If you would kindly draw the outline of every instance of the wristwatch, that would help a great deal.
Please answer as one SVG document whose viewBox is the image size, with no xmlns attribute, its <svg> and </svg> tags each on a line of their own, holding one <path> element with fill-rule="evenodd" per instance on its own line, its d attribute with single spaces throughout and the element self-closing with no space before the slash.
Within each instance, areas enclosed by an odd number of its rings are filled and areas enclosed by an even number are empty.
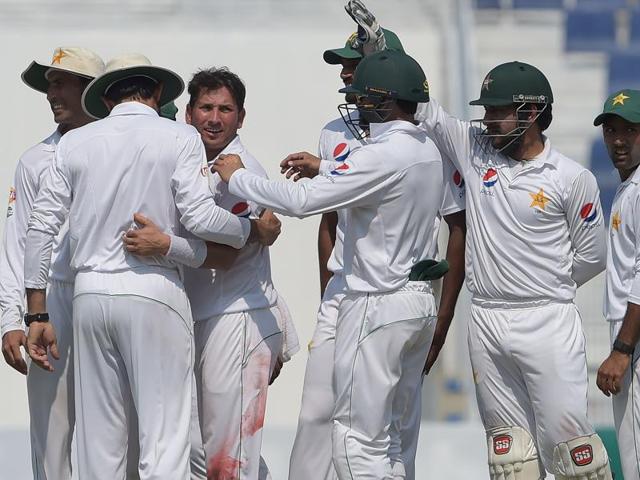
<svg viewBox="0 0 640 480">
<path fill-rule="evenodd" d="M 629 345 L 618 339 L 616 339 L 613 344 L 613 350 L 627 355 L 633 355 L 634 351 L 634 346 Z"/>
<path fill-rule="evenodd" d="M 46 313 L 42 313 L 30 314 L 28 313 L 24 315 L 24 321 L 26 326 L 31 326 L 29 325 L 33 322 L 48 322 L 49 320 L 49 314 L 45 312 Z"/>
</svg>

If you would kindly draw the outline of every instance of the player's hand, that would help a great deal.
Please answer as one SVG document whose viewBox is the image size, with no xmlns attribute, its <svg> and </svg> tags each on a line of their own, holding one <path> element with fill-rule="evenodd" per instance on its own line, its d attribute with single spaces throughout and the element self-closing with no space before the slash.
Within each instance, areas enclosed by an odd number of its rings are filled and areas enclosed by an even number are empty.
<svg viewBox="0 0 640 480">
<path fill-rule="evenodd" d="M 597 375 L 596 383 L 599 389 L 607 396 L 618 394 L 621 390 L 624 375 L 628 368 L 631 362 L 631 356 L 616 351 L 612 351 L 607 359 L 603 362 L 598 370 Z"/>
<path fill-rule="evenodd" d="M 265 209 L 261 214 L 259 219 L 251 221 L 251 230 L 250 241 L 256 241 L 265 246 L 269 246 L 273 244 L 281 233 L 281 223 L 277 216 L 269 209 Z"/>
<path fill-rule="evenodd" d="M 21 346 L 26 348 L 27 342 L 27 338 L 25 334 L 22 330 L 16 330 L 5 333 L 2 339 L 2 349 L 3 355 L 7 364 L 19 372 L 25 375 L 27 374 L 27 365 L 20 349 Z"/>
<path fill-rule="evenodd" d="M 280 164 L 281 168 L 281 173 L 285 175 L 287 179 L 291 179 L 296 182 L 302 178 L 312 178 L 319 174 L 321 159 L 307 152 L 299 152 L 288 155 Z"/>
<path fill-rule="evenodd" d="M 424 375 L 428 375 L 435 362 L 437 359 L 446 339 L 449 327 L 451 323 L 453 315 L 447 314 L 440 314 L 439 312 L 434 335 L 424 368 Z"/>
<path fill-rule="evenodd" d="M 141 256 L 161 256 L 166 255 L 170 247 L 170 236 L 161 231 L 152 221 L 139 213 L 134 213 L 134 220 L 141 228 L 136 228 L 128 230 L 123 236 L 123 242 L 126 250 L 131 253 Z"/>
<path fill-rule="evenodd" d="M 27 351 L 33 362 L 45 370 L 52 371 L 54 370 L 49 358 L 49 352 L 55 360 L 60 359 L 58 350 L 55 329 L 50 322 L 32 322 L 29 328 L 27 338 Z"/>
<path fill-rule="evenodd" d="M 284 363 L 280 356 L 279 356 L 276 361 L 271 377 L 269 381 L 269 385 L 272 385 L 276 379 L 277 379 L 281 372 Z"/>
<path fill-rule="evenodd" d="M 236 171 L 245 167 L 239 156 L 235 154 L 220 154 L 211 168 L 211 172 L 217 172 L 223 181 L 227 183 L 229 182 L 231 177 Z"/>
</svg>

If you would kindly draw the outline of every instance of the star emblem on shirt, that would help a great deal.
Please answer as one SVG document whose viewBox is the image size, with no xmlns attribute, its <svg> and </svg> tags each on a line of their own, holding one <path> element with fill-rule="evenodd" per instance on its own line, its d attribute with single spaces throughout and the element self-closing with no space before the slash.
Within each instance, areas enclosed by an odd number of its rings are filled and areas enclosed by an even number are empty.
<svg viewBox="0 0 640 480">
<path fill-rule="evenodd" d="M 627 96 L 622 92 L 613 98 L 613 106 L 618 105 L 623 105 L 624 107 L 624 102 L 625 100 L 630 98 L 631 97 Z"/>
<path fill-rule="evenodd" d="M 546 204 L 550 199 L 546 197 L 542 188 L 536 193 L 529 193 L 532 199 L 530 207 L 538 207 L 542 210 L 545 210 Z"/>
<path fill-rule="evenodd" d="M 60 64 L 61 59 L 67 56 L 69 56 L 61 49 L 57 49 L 54 55 L 52 60 L 52 64 Z"/>
<path fill-rule="evenodd" d="M 611 225 L 614 230 L 618 231 L 622 223 L 621 218 L 619 212 L 615 212 L 612 217 L 612 221 Z"/>
</svg>

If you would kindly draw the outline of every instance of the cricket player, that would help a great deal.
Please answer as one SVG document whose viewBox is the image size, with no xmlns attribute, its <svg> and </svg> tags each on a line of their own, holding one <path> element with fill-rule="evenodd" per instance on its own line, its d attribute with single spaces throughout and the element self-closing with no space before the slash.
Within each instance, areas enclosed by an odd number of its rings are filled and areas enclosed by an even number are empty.
<svg viewBox="0 0 640 480">
<path fill-rule="evenodd" d="M 511 62 L 492 68 L 483 81 L 479 98 L 470 104 L 484 106 L 483 128 L 451 117 L 433 100 L 422 107 L 418 116 L 442 153 L 455 162 L 466 180 L 467 190 L 467 229 L 466 264 L 467 284 L 473 296 L 468 340 L 480 413 L 487 433 L 490 478 L 540 479 L 550 472 L 558 479 L 611 478 L 608 458 L 602 442 L 587 419 L 587 378 L 584 334 L 574 300 L 576 288 L 598 274 L 604 267 L 605 251 L 604 227 L 595 177 L 583 167 L 556 151 L 544 133 L 552 121 L 553 93 L 544 73 L 527 63 Z"/>
<path fill-rule="evenodd" d="M 240 158 L 234 155 L 220 156 L 213 167 L 229 185 L 229 191 L 287 215 L 302 217 L 346 208 L 348 219 L 345 225 L 343 248 L 345 295 L 339 306 L 336 330 L 334 373 L 336 385 L 333 438 L 333 460 L 339 479 L 396 479 L 390 454 L 390 426 L 394 415 L 395 393 L 398 385 L 405 382 L 419 383 L 435 325 L 435 302 L 429 282 L 408 282 L 409 270 L 430 251 L 433 227 L 442 196 L 442 167 L 440 155 L 434 145 L 414 123 L 415 104 L 428 100 L 424 72 L 412 58 L 401 52 L 386 50 L 364 58 L 356 70 L 353 84 L 340 92 L 359 95 L 359 116 L 369 120 L 369 143 L 354 150 L 344 162 L 332 162 L 330 173 L 318 175 L 322 161 L 316 158 L 305 174 L 314 178 L 294 183 L 268 181 L 244 168 Z M 305 153 L 291 155 L 280 164 L 285 168 L 296 159 L 313 157 Z"/>
<path fill-rule="evenodd" d="M 216 205 L 209 189 L 205 153 L 200 136 L 193 127 L 158 117 L 159 108 L 178 97 L 185 86 L 179 76 L 170 70 L 152 65 L 147 58 L 136 53 L 111 59 L 104 73 L 89 83 L 82 97 L 84 111 L 101 120 L 66 134 L 58 145 L 53 163 L 32 209 L 26 241 L 25 264 L 29 330 L 27 348 L 32 360 L 49 371 L 58 353 L 55 329 L 48 320 L 44 291 L 49 269 L 51 242 L 68 216 L 72 270 L 76 271 L 73 309 L 77 426 L 78 478 L 99 479 L 123 478 L 128 442 L 138 442 L 140 454 L 138 467 L 140 479 L 188 479 L 193 365 L 193 336 L 191 314 L 177 262 L 188 263 L 183 257 L 190 253 L 178 242 L 172 243 L 166 256 L 145 259 L 129 254 L 122 246 L 121 237 L 132 224 L 134 211 L 158 220 L 159 227 L 176 234 L 179 224 L 206 239 L 240 248 L 252 237 L 269 244 L 277 236 L 268 222 L 252 221 L 234 216 Z M 138 438 L 130 438 L 129 429 L 137 425 Z"/>
<path fill-rule="evenodd" d="M 267 388 L 277 363 L 288 360 L 293 352 L 289 349 L 282 351 L 283 333 L 281 309 L 286 309 L 285 316 L 289 318 L 288 309 L 273 287 L 268 249 L 258 244 L 250 244 L 239 250 L 217 244 L 217 252 L 210 252 L 205 264 L 216 269 L 185 269 L 185 285 L 195 323 L 195 362 L 198 414 L 209 478 L 219 480 L 231 478 L 245 480 L 270 478 L 266 466 L 260 455 L 262 430 L 267 398 Z M 267 179 L 265 170 L 243 145 L 237 132 L 244 122 L 246 89 L 241 79 L 226 68 L 213 68 L 195 73 L 188 87 L 190 99 L 186 112 L 186 121 L 197 129 L 204 143 L 208 162 L 212 165 L 219 154 L 238 154 L 250 170 Z M 139 255 L 158 255 L 170 245 L 173 238 L 148 224 L 144 229 L 128 231 L 125 242 L 129 250 Z M 213 174 L 210 183 L 217 205 L 239 216 L 257 218 L 263 211 L 255 203 L 229 193 L 226 183 L 222 182 L 218 174 Z"/>
<path fill-rule="evenodd" d="M 344 295 L 343 261 L 342 256 L 346 210 L 323 213 L 319 228 L 318 245 L 322 301 L 318 313 L 316 328 L 310 344 L 297 432 L 290 460 L 289 479 L 336 479 L 331 453 L 332 416 L 335 402 L 333 386 L 333 361 L 335 346 L 335 330 L 339 304 Z M 450 232 L 447 258 L 451 267 L 446 277 L 438 324 L 429 359 L 430 368 L 444 342 L 464 276 L 464 182 L 449 162 L 444 162 L 445 200 L 440 212 L 447 222 Z M 392 432 L 399 443 L 392 448 L 397 463 L 403 464 L 407 480 L 415 477 L 414 459 L 417 445 L 421 406 L 421 385 L 417 384 L 404 400 L 397 396 L 399 402 L 405 402 L 407 419 L 398 421 Z M 319 158 L 343 163 L 353 151 L 364 143 L 356 138 L 341 117 L 328 123 L 321 131 L 319 145 Z M 354 71 L 364 55 L 364 41 L 355 31 L 347 40 L 344 47 L 324 51 L 324 62 L 333 65 L 341 65 L 340 77 L 346 87 L 352 84 Z M 394 32 L 383 28 L 386 49 L 404 51 L 400 41 Z M 438 236 L 439 214 L 433 234 Z M 354 103 L 355 99 L 347 95 L 347 102 Z M 437 237 L 432 245 L 437 250 Z M 437 256 L 435 250 L 429 257 Z"/>
<path fill-rule="evenodd" d="M 2 348 L 6 363 L 27 376 L 27 389 L 29 405 L 32 464 L 34 479 L 71 480 L 71 441 L 75 422 L 72 339 L 72 321 L 73 273 L 70 267 L 68 228 L 66 224 L 55 240 L 47 295 L 52 323 L 59 333 L 58 344 L 59 359 L 56 363 L 56 370 L 52 375 L 26 364 L 20 351 L 20 346 L 26 346 L 23 317 L 25 311 L 24 298 L 24 252 L 28 221 L 32 206 L 53 159 L 55 148 L 63 135 L 94 120 L 82 110 L 81 98 L 83 90 L 93 78 L 104 71 L 104 63 L 100 57 L 88 49 L 76 47 L 60 47 L 55 49 L 50 64 L 32 62 L 22 75 L 24 83 L 39 92 L 46 94 L 57 128 L 50 136 L 25 152 L 20 159 L 16 168 L 14 185 L 10 190 L 8 207 L 0 259 L 0 326 L 2 333 Z"/>
<path fill-rule="evenodd" d="M 637 169 L 640 164 L 640 90 L 623 90 L 614 93 L 605 101 L 603 112 L 594 119 L 594 126 L 602 125 L 603 137 L 613 164 L 618 171 L 621 181 L 614 198 L 609 226 L 604 313 L 610 324 L 612 351 L 600 367 L 597 376 L 597 386 L 608 396 L 613 395 L 613 410 L 624 479 L 640 479 L 640 368 L 638 344 L 640 340 L 640 275 L 638 266 L 640 261 L 640 177 Z"/>
</svg>

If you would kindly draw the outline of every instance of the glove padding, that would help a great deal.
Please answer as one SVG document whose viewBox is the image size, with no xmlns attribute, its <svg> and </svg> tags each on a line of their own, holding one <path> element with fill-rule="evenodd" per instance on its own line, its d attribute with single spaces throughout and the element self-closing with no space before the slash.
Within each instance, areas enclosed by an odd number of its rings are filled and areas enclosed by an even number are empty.
<svg viewBox="0 0 640 480">
<path fill-rule="evenodd" d="M 363 56 L 369 55 L 386 49 L 386 42 L 383 30 L 380 26 L 375 17 L 360 0 L 349 0 L 345 6 L 345 10 L 358 25 L 357 33 L 359 42 L 362 44 Z"/>
<path fill-rule="evenodd" d="M 439 279 L 447 273 L 449 269 L 449 265 L 447 260 L 438 261 L 431 259 L 426 259 L 419 262 L 413 266 L 409 275 L 409 281 L 427 281 Z"/>
</svg>

